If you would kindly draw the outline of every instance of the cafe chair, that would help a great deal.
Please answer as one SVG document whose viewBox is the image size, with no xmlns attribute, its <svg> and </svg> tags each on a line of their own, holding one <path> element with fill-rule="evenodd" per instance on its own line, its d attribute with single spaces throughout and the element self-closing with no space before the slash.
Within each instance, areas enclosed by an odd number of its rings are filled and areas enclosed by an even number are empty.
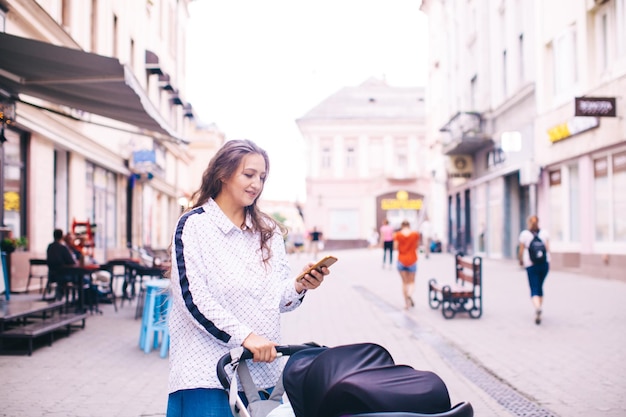
<svg viewBox="0 0 626 417">
<path fill-rule="evenodd" d="M 39 279 L 39 292 L 42 293 L 45 288 L 44 283 L 44 279 L 48 280 L 47 279 L 48 275 L 48 270 L 47 261 L 44 259 L 29 259 L 29 275 L 27 281 L 25 292 L 28 293 L 30 285 L 32 279 Z"/>
<path fill-rule="evenodd" d="M 145 301 L 140 332 L 139 346 L 145 353 L 149 353 L 152 349 L 156 349 L 160 347 L 160 355 L 163 359 L 168 355 L 169 349 L 169 340 L 168 317 L 171 307 L 171 298 L 169 292 L 169 280 L 165 279 L 156 279 L 145 282 Z"/>
</svg>

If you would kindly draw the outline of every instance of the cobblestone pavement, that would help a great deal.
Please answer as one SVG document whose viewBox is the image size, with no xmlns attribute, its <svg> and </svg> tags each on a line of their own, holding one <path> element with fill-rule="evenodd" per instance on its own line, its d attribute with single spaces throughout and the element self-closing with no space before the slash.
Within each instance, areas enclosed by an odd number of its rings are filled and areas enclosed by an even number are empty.
<svg viewBox="0 0 626 417">
<path fill-rule="evenodd" d="M 309 293 L 300 309 L 283 316 L 284 345 L 312 341 L 329 346 L 373 341 L 387 348 L 398 363 L 436 372 L 446 383 L 453 403 L 470 401 L 477 416 L 551 416 L 566 417 L 589 416 L 609 417 L 626 416 L 626 352 L 626 310 L 621 303 L 626 297 L 626 283 L 558 271 L 550 272 L 545 287 L 546 297 L 542 325 L 535 325 L 524 271 L 511 261 L 484 260 L 483 270 L 485 291 L 483 316 L 478 321 L 461 314 L 451 320 L 444 319 L 439 310 L 431 310 L 427 302 L 427 280 L 432 277 L 448 282 L 453 279 L 454 259 L 450 254 L 431 254 L 430 259 L 420 258 L 414 309 L 404 312 L 398 272 L 381 267 L 382 249 L 336 251 L 339 261 L 322 287 Z M 155 351 L 145 355 L 138 347 L 140 321 L 135 319 L 135 304 L 126 304 L 116 314 L 110 304 L 103 306 L 103 314 L 90 316 L 85 329 L 74 331 L 70 337 L 61 337 L 49 347 L 42 343 L 30 357 L 20 354 L 0 355 L 0 416 L 53 416 L 108 417 L 165 416 L 168 362 Z M 310 258 L 305 254 L 289 255 L 295 274 Z"/>
</svg>

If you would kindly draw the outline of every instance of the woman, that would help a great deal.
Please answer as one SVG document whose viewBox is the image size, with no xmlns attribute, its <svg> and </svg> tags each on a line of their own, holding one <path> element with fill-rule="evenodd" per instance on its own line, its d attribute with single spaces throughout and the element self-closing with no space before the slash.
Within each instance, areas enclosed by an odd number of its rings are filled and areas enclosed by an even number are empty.
<svg viewBox="0 0 626 417">
<path fill-rule="evenodd" d="M 249 369 L 258 388 L 271 389 L 281 372 L 278 362 L 272 363 L 277 356 L 276 347 L 280 338 L 280 313 L 293 310 L 301 304 L 306 290 L 317 288 L 329 272 L 327 268 L 307 274 L 302 281 L 295 283 L 287 261 L 283 236 L 284 228 L 258 209 L 257 204 L 269 171 L 269 161 L 266 152 L 249 140 L 234 140 L 226 143 L 213 158 L 203 175 L 201 187 L 192 195 L 193 207 L 180 217 L 173 237 L 171 278 L 172 308 L 168 319 L 171 336 L 168 417 L 230 416 L 228 399 L 216 375 L 216 362 L 234 347 L 243 346 L 255 355 Z"/>
<path fill-rule="evenodd" d="M 386 261 L 387 257 L 387 254 L 389 254 L 389 269 L 393 268 L 392 267 L 393 261 L 393 256 L 394 242 L 393 237 L 394 231 L 393 227 L 389 223 L 388 219 L 385 219 L 382 226 L 380 228 L 380 233 L 381 245 L 383 248 L 383 268 L 384 270 Z"/>
<path fill-rule="evenodd" d="M 539 325 L 541 321 L 543 298 L 543 285 L 549 271 L 549 263 L 550 257 L 548 232 L 539 228 L 538 219 L 537 215 L 533 215 L 528 218 L 527 223 L 528 228 L 521 232 L 519 238 L 519 251 L 518 256 L 520 264 L 526 268 L 531 295 L 532 303 L 535 309 L 535 324 Z M 543 259 L 538 258 L 534 255 L 535 247 L 540 247 L 539 252 L 543 252 Z M 533 246 L 533 253 L 534 263 L 531 258 L 531 254 L 529 251 Z M 535 235 L 539 241 L 535 240 Z"/>
<path fill-rule="evenodd" d="M 412 296 L 414 290 L 417 267 L 418 255 L 418 250 L 420 235 L 418 232 L 411 230 L 409 221 L 405 220 L 401 223 L 401 229 L 395 233 L 393 238 L 395 248 L 398 252 L 397 268 L 402 280 L 402 292 L 404 297 L 406 310 L 414 306 L 414 302 Z"/>
</svg>

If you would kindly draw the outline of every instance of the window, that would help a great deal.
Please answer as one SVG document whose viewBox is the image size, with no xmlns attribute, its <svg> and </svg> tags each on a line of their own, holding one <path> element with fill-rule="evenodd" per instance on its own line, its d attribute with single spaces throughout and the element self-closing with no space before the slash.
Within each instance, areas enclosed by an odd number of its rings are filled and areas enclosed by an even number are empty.
<svg viewBox="0 0 626 417">
<path fill-rule="evenodd" d="M 5 32 L 6 30 L 6 14 L 2 8 L 0 8 L 0 32 Z"/>
<path fill-rule="evenodd" d="M 503 91 L 503 98 L 506 98 L 508 94 L 508 90 L 507 69 L 507 52 L 505 49 L 502 54 L 502 79 L 503 85 L 502 83 Z"/>
<path fill-rule="evenodd" d="M 112 56 L 118 58 L 119 58 L 118 53 L 118 35 L 119 37 L 118 19 L 116 15 L 114 13 L 113 18 L 113 47 Z"/>
<path fill-rule="evenodd" d="M 608 168 L 608 161 L 606 157 L 594 159 L 594 191 L 595 213 L 595 237 L 596 241 L 609 241 L 609 218 L 610 214 L 609 195 Z"/>
<path fill-rule="evenodd" d="M 578 165 L 571 165 L 568 167 L 569 197 L 568 205 L 569 207 L 569 240 L 572 242 L 580 242 L 580 226 L 581 222 L 580 215 L 580 186 Z"/>
<path fill-rule="evenodd" d="M 130 62 L 130 67 L 134 70 L 136 65 L 135 60 L 135 43 L 134 39 L 131 39 L 130 42 L 130 57 L 129 64 Z"/>
<path fill-rule="evenodd" d="M 91 52 L 96 54 L 98 50 L 97 46 L 98 36 L 97 37 L 99 27 L 98 24 L 98 0 L 92 0 L 91 5 L 91 13 L 90 17 L 91 25 L 90 24 L 91 32 Z"/>
<path fill-rule="evenodd" d="M 396 178 L 407 178 L 408 174 L 408 146 L 406 138 L 400 138 L 395 140 L 395 144 L 394 149 L 395 152 L 394 165 L 392 168 L 393 176 Z"/>
<path fill-rule="evenodd" d="M 473 111 L 477 109 L 476 94 L 477 96 L 477 75 L 475 75 L 471 78 L 470 83 L 470 109 Z"/>
<path fill-rule="evenodd" d="M 71 25 L 71 11 L 70 6 L 71 2 L 68 0 L 62 0 L 61 8 L 62 6 L 61 15 L 61 25 L 65 28 L 69 28 Z"/>
<path fill-rule="evenodd" d="M 550 234 L 554 239 L 556 241 L 562 241 L 564 237 L 563 234 L 563 201 L 561 181 L 561 170 L 560 169 L 549 172 L 549 182 L 550 186 L 549 193 L 549 205 L 551 216 L 551 227 Z"/>
<path fill-rule="evenodd" d="M 608 70 L 609 58 L 608 19 L 606 8 L 603 12 L 599 13 L 596 19 L 597 55 L 596 53 L 598 69 L 601 72 Z"/>
<path fill-rule="evenodd" d="M 369 168 L 369 176 L 375 176 L 381 174 L 383 171 L 384 153 L 382 138 L 371 138 L 369 145 L 369 156 L 368 160 Z"/>
<path fill-rule="evenodd" d="M 618 56 L 622 57 L 626 56 L 626 0 L 615 0 L 616 12 L 616 24 L 617 34 L 616 38 L 618 43 L 617 48 Z"/>
<path fill-rule="evenodd" d="M 86 208 L 85 219 L 79 219 L 96 224 L 95 245 L 97 249 L 116 247 L 116 177 L 114 173 L 87 161 L 86 168 L 86 188 L 85 192 L 86 200 Z"/>
<path fill-rule="evenodd" d="M 356 166 L 356 155 L 355 148 L 353 147 L 348 147 L 346 150 L 346 168 L 349 169 L 354 169 Z"/>
<path fill-rule="evenodd" d="M 578 73 L 577 68 L 577 60 L 576 49 L 577 45 L 576 36 L 576 27 L 573 25 L 555 39 L 553 45 L 553 63 L 554 93 L 557 95 L 565 94 L 572 90 L 577 80 Z"/>
<path fill-rule="evenodd" d="M 522 83 L 525 81 L 525 71 L 524 48 L 524 35 L 522 32 L 519 36 L 518 41 L 518 46 L 519 52 L 518 50 L 519 64 L 519 82 Z"/>
<path fill-rule="evenodd" d="M 332 162 L 331 149 L 328 147 L 324 147 L 323 149 L 322 147 L 321 158 L 321 167 L 324 168 L 331 168 Z"/>
<path fill-rule="evenodd" d="M 5 225 L 11 232 L 14 238 L 22 237 L 26 235 L 25 208 L 25 203 L 24 199 L 26 195 L 25 190 L 24 169 L 25 165 L 24 148 L 22 141 L 19 135 L 5 127 L 5 136 L 8 141 L 3 144 L 4 152 L 4 221 Z"/>
<path fill-rule="evenodd" d="M 613 192 L 611 195 L 613 199 L 613 233 L 614 241 L 622 242 L 626 242 L 626 193 L 623 192 L 626 190 L 626 152 L 620 152 L 622 153 L 615 154 L 612 159 L 612 180 L 613 184 L 612 188 Z"/>
</svg>

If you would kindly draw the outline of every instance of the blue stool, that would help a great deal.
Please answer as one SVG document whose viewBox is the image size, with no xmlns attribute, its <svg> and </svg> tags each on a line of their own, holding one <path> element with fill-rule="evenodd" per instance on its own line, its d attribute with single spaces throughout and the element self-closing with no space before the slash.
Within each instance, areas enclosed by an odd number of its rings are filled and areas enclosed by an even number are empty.
<svg viewBox="0 0 626 417">
<path fill-rule="evenodd" d="M 171 299 L 169 295 L 169 280 L 165 279 L 157 279 L 145 282 L 145 298 L 140 335 L 139 346 L 145 353 L 149 353 L 153 348 L 157 349 L 159 345 L 159 335 L 161 340 L 161 344 L 160 357 L 167 357 L 169 346 L 169 332 L 167 319 L 171 305 Z"/>
</svg>

